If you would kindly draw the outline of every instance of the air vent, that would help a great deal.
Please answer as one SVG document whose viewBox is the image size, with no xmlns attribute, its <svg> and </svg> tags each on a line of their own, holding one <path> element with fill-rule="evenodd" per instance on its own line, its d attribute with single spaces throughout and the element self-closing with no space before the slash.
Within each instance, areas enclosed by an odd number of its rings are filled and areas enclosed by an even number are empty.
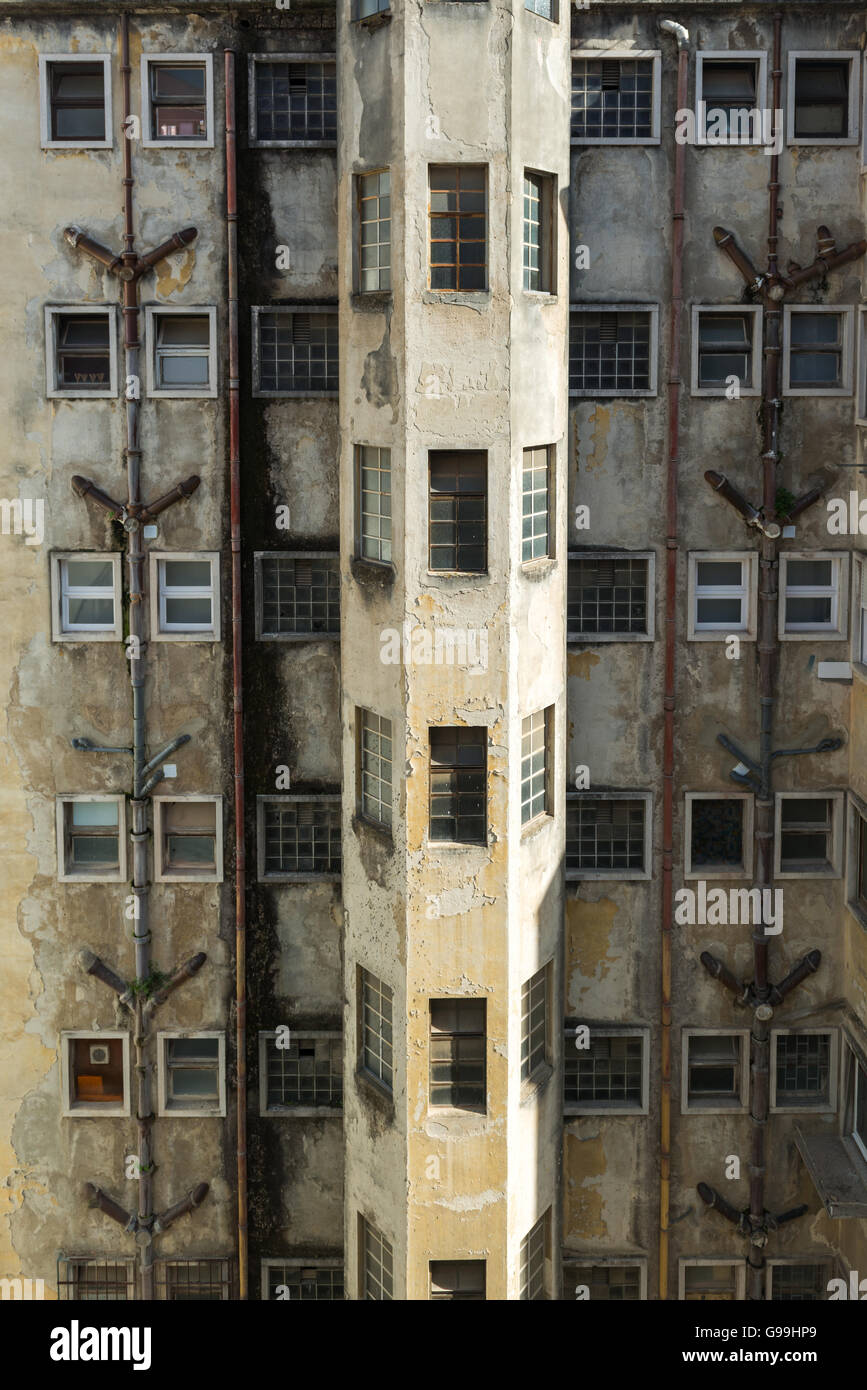
<svg viewBox="0 0 867 1390">
<path fill-rule="evenodd" d="M 312 330 L 311 315 L 303 313 L 297 313 L 292 315 L 292 337 L 294 342 L 311 342 Z"/>
<path fill-rule="evenodd" d="M 618 314 L 611 313 L 601 317 L 599 329 L 600 341 L 607 342 L 616 341 L 618 334 Z"/>
<path fill-rule="evenodd" d="M 615 579 L 614 574 L 614 560 L 601 560 L 597 562 L 595 583 L 597 588 L 610 588 L 614 586 Z"/>
<path fill-rule="evenodd" d="M 315 821 L 315 806 L 311 803 L 302 803 L 297 806 L 297 822 L 300 827 L 309 827 L 314 825 Z"/>
<path fill-rule="evenodd" d="M 597 825 L 613 825 L 613 803 L 609 801 L 597 801 L 593 808 L 593 817 Z"/>
<path fill-rule="evenodd" d="M 619 61 L 603 61 L 602 66 L 602 86 L 603 90 L 609 89 L 618 90 L 620 83 L 620 65 Z"/>
<path fill-rule="evenodd" d="M 294 567 L 294 584 L 296 588 L 311 588 L 313 583 L 313 578 L 312 563 L 309 561 L 296 561 Z"/>
<path fill-rule="evenodd" d="M 89 1060 L 91 1065 L 108 1065 L 110 1060 L 110 1050 L 108 1045 L 101 1044 L 99 1045 L 91 1045 L 89 1049 Z"/>
</svg>

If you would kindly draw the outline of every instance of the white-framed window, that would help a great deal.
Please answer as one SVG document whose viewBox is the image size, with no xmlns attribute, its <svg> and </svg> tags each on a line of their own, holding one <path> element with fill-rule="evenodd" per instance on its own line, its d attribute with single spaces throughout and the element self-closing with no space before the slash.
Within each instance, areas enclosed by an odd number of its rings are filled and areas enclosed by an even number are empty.
<svg viewBox="0 0 867 1390">
<path fill-rule="evenodd" d="M 706 1258 L 681 1258 L 678 1263 L 678 1300 L 683 1301 L 744 1301 L 746 1289 L 746 1266 L 744 1260 L 729 1260 L 714 1257 Z"/>
<path fill-rule="evenodd" d="M 783 394 L 789 396 L 848 396 L 852 394 L 853 336 L 854 307 L 850 306 L 826 305 L 799 305 L 785 304 L 783 308 Z"/>
<path fill-rule="evenodd" d="M 217 312 L 214 306 L 187 308 L 146 305 L 145 310 L 147 389 L 149 396 L 173 399 L 204 397 L 217 397 Z"/>
<path fill-rule="evenodd" d="M 111 70 L 111 55 L 102 53 L 39 54 L 40 113 L 40 144 L 43 149 L 111 148 L 113 144 Z"/>
<path fill-rule="evenodd" d="M 760 306 L 700 305 L 692 306 L 691 366 L 693 395 L 724 397 L 736 382 L 740 396 L 758 396 L 761 390 L 761 338 L 762 310 Z"/>
<path fill-rule="evenodd" d="M 616 1025 L 590 1024 L 588 1039 L 579 1020 L 566 1023 L 564 1042 L 564 1112 L 566 1116 L 590 1114 L 648 1114 L 649 1093 L 650 1032 L 648 1028 Z"/>
<path fill-rule="evenodd" d="M 690 552 L 688 558 L 688 641 L 723 641 L 730 635 L 737 635 L 743 642 L 756 640 L 757 602 L 757 552 L 709 552 Z"/>
<path fill-rule="evenodd" d="M 62 1030 L 60 1037 L 61 1069 L 61 1113 L 65 1117 L 130 1115 L 129 1056 L 129 1034 L 120 1030 Z"/>
<path fill-rule="evenodd" d="M 528 1301 L 545 1300 L 550 1296 L 551 1278 L 551 1210 L 550 1206 L 522 1239 L 519 1254 L 519 1299 Z"/>
<path fill-rule="evenodd" d="M 381 1231 L 359 1214 L 358 1223 L 358 1244 L 362 1301 L 391 1301 L 394 1296 L 393 1246 Z"/>
<path fill-rule="evenodd" d="M 147 147 L 194 148 L 213 148 L 215 141 L 213 58 L 211 54 L 182 53 L 150 53 L 141 55 L 142 131 L 142 144 Z"/>
<path fill-rule="evenodd" d="M 553 963 L 549 963 L 523 983 L 521 997 L 521 1081 L 529 1081 L 550 1065 L 552 1047 L 551 1030 L 551 1007 Z"/>
<path fill-rule="evenodd" d="M 655 633 L 655 553 L 626 551 L 576 551 L 569 552 L 567 566 L 567 641 L 596 645 L 600 643 L 653 641 Z"/>
<path fill-rule="evenodd" d="M 523 719 L 521 730 L 521 825 L 527 825 L 541 817 L 551 815 L 550 750 L 553 740 L 554 707 L 550 706 Z"/>
<path fill-rule="evenodd" d="M 722 51 L 705 50 L 696 52 L 696 144 L 719 146 L 758 146 L 767 142 L 770 132 L 763 129 L 762 112 L 766 109 L 767 53 L 763 51 L 732 50 Z"/>
<path fill-rule="evenodd" d="M 150 573 L 151 641 L 220 641 L 220 617 L 219 588 L 220 557 L 218 552 L 152 552 L 149 557 Z"/>
<path fill-rule="evenodd" d="M 391 290 L 391 195 L 390 170 L 384 169 L 355 175 L 357 243 L 356 268 L 356 291 L 361 294 Z"/>
<path fill-rule="evenodd" d="M 860 552 L 853 552 L 851 658 L 854 666 L 859 675 L 867 679 L 867 554 Z"/>
<path fill-rule="evenodd" d="M 258 397 L 332 397 L 338 394 L 339 350 L 338 315 L 335 307 L 305 304 L 292 306 L 253 306 L 253 396 Z"/>
<path fill-rule="evenodd" d="M 358 1066 L 361 1071 L 372 1077 L 390 1093 L 393 1089 L 394 1063 L 393 1044 L 393 992 L 390 986 L 359 965 L 357 969 L 358 1031 Z"/>
<path fill-rule="evenodd" d="M 862 1158 L 867 1162 L 867 1064 L 862 1053 L 856 1052 L 847 1035 L 844 1033 L 845 1046 L 844 1055 L 846 1070 L 845 1082 L 846 1088 L 846 1107 L 844 1117 L 843 1133 L 852 1139 Z"/>
<path fill-rule="evenodd" d="M 658 330 L 659 305 L 631 303 L 614 305 L 584 304 L 571 306 L 569 336 L 569 395 L 579 397 L 651 397 L 657 394 Z"/>
<path fill-rule="evenodd" d="M 344 1286 L 344 1267 L 341 1261 L 322 1258 L 266 1258 L 261 1261 L 261 1297 L 263 1301 L 343 1301 L 345 1297 Z"/>
<path fill-rule="evenodd" d="M 847 797 L 848 807 L 847 848 L 847 905 L 856 919 L 863 927 L 867 928 L 867 803 L 850 790 Z"/>
<path fill-rule="evenodd" d="M 843 792 L 800 792 L 777 792 L 775 798 L 775 878 L 818 877 L 840 878 L 842 871 L 844 808 L 845 796 Z"/>
<path fill-rule="evenodd" d="M 58 882 L 120 882 L 126 878 L 126 821 L 125 798 L 121 795 L 94 793 L 62 794 L 56 798 L 56 822 Z"/>
<path fill-rule="evenodd" d="M 619 790 L 612 792 L 566 792 L 566 813 L 565 875 L 567 879 L 621 880 L 626 879 L 645 880 L 651 878 L 652 792 Z"/>
<path fill-rule="evenodd" d="M 645 1259 L 632 1256 L 597 1258 L 579 1255 L 565 1250 L 562 1257 L 562 1300 L 597 1301 L 645 1301 L 647 1297 L 647 1265 Z"/>
<path fill-rule="evenodd" d="M 61 642 L 104 641 L 120 641 L 122 636 L 121 579 L 121 554 L 111 552 L 54 552 L 51 556 L 52 640 Z"/>
<path fill-rule="evenodd" d="M 661 103 L 660 87 L 661 55 L 660 50 L 637 50 L 613 47 L 608 49 L 580 49 L 572 51 L 571 143 L 583 145 L 614 144 L 618 145 L 659 144 Z"/>
<path fill-rule="evenodd" d="M 221 882 L 223 877 L 223 836 L 222 795 L 176 794 L 169 796 L 152 796 L 154 823 L 154 881 L 159 882 L 181 881 L 192 882 Z"/>
<path fill-rule="evenodd" d="M 555 527 L 553 518 L 554 490 L 552 485 L 554 474 L 555 446 L 549 445 L 522 449 L 522 524 L 521 557 L 522 564 L 529 564 L 535 560 L 549 558 L 553 555 Z"/>
<path fill-rule="evenodd" d="M 116 397 L 118 392 L 116 311 L 113 305 L 45 305 L 46 393 L 49 398 L 86 399 Z"/>
<path fill-rule="evenodd" d="M 708 880 L 751 877 L 752 872 L 754 799 L 751 793 L 687 793 L 685 798 L 684 838 L 685 850 L 685 879 Z"/>
<path fill-rule="evenodd" d="M 393 785 L 392 721 L 360 707 L 356 713 L 357 743 L 357 799 L 359 812 L 363 818 L 390 829 L 392 822 Z"/>
<path fill-rule="evenodd" d="M 338 553 L 325 551 L 275 551 L 254 553 L 254 584 L 257 639 L 295 642 L 326 639 L 340 640 L 340 570 Z"/>
<path fill-rule="evenodd" d="M 780 1029 L 771 1029 L 770 1054 L 771 1112 L 792 1112 L 811 1111 L 829 1113 L 837 1110 L 839 1036 L 836 1029 Z"/>
<path fill-rule="evenodd" d="M 360 444 L 355 446 L 356 493 L 356 556 L 373 563 L 392 566 L 392 482 L 391 449 L 383 447 Z"/>
<path fill-rule="evenodd" d="M 748 1030 L 697 1028 L 683 1028 L 682 1033 L 682 1062 L 681 1108 L 683 1113 L 699 1112 L 716 1113 L 747 1110 L 749 1099 L 750 1036 Z"/>
<path fill-rule="evenodd" d="M 157 1034 L 158 1115 L 190 1117 L 226 1116 L 226 1080 L 225 1033 L 218 1031 L 164 1031 Z"/>
<path fill-rule="evenodd" d="M 847 637 L 846 599 L 849 580 L 849 556 L 846 552 L 817 550 L 803 553 L 787 552 L 779 556 L 779 601 L 778 632 L 781 640 L 814 640 L 823 634 L 828 640 L 841 640 Z"/>
<path fill-rule="evenodd" d="M 858 139 L 860 50 L 832 50 L 826 51 L 790 50 L 788 56 L 787 95 L 786 101 L 787 144 L 836 145 L 856 144 Z"/>
<path fill-rule="evenodd" d="M 272 1032 L 259 1032 L 259 1082 L 260 1114 L 305 1117 L 342 1115 L 343 1093 L 343 1040 L 340 1031 L 297 1031 L 293 1027 L 287 1036 Z"/>
<path fill-rule="evenodd" d="M 522 284 L 525 291 L 548 295 L 556 294 L 556 231 L 557 185 L 556 176 L 525 168 L 523 180 L 522 233 Z"/>
<path fill-rule="evenodd" d="M 828 1284 L 834 1273 L 834 1266 L 831 1260 L 812 1260 L 806 1257 L 802 1259 L 769 1259 L 766 1263 L 766 1300 L 790 1303 L 794 1301 L 826 1301 L 828 1297 Z"/>
<path fill-rule="evenodd" d="M 251 147 L 333 147 L 336 143 L 337 119 L 337 86 L 335 53 L 266 53 L 249 55 L 249 142 Z"/>
<path fill-rule="evenodd" d="M 305 881 L 310 880 L 339 881 L 341 874 L 341 800 L 340 794 L 311 796 L 270 794 L 257 796 L 258 881 Z"/>
</svg>

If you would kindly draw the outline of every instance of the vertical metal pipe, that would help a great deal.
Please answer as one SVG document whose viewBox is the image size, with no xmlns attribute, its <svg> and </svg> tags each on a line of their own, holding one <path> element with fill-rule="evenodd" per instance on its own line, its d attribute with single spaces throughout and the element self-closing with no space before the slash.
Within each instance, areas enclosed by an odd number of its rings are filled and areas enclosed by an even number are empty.
<svg viewBox="0 0 867 1390">
<path fill-rule="evenodd" d="M 229 420 L 233 694 L 236 969 L 237 1175 L 239 1298 L 245 1300 L 248 1294 L 247 1112 L 246 1027 L 246 869 L 244 819 L 245 789 L 243 731 L 242 640 L 242 600 L 240 470 L 240 388 L 238 334 L 238 279 L 235 96 L 235 53 L 225 50 L 225 132 L 228 310 L 229 324 Z"/>
</svg>

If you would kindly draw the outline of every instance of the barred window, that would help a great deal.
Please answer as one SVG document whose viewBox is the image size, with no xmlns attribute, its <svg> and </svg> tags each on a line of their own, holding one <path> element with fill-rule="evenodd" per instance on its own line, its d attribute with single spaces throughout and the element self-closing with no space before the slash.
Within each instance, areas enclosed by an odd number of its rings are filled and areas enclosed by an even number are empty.
<svg viewBox="0 0 867 1390">
<path fill-rule="evenodd" d="M 57 1280 L 57 1300 L 110 1301 L 132 1300 L 135 1295 L 135 1274 L 133 1261 L 105 1259 L 101 1257 L 60 1257 L 58 1261 Z"/>
<path fill-rule="evenodd" d="M 770 1265 L 770 1301 L 817 1301 L 826 1300 L 828 1293 L 827 1287 L 830 1276 L 830 1267 L 824 1263 L 797 1264 L 782 1263 Z"/>
<path fill-rule="evenodd" d="M 258 395 L 303 395 L 313 393 L 332 393 L 338 390 L 338 315 L 334 312 L 311 313 L 299 310 L 278 309 L 261 311 L 258 315 Z"/>
<path fill-rule="evenodd" d="M 486 1262 L 482 1260 L 464 1260 L 460 1261 L 430 1261 L 430 1301 L 485 1301 L 486 1275 Z"/>
<path fill-rule="evenodd" d="M 646 867 L 646 843 L 645 828 L 646 802 L 642 799 L 599 799 L 588 796 L 569 794 L 566 803 L 566 873 L 575 876 L 591 871 L 644 871 Z"/>
<path fill-rule="evenodd" d="M 231 1295 L 231 1263 L 228 1259 L 208 1259 L 194 1260 L 157 1261 L 157 1292 L 159 1298 L 169 1301 L 213 1301 L 228 1300 Z"/>
<path fill-rule="evenodd" d="M 391 289 L 391 217 L 390 172 L 386 170 L 358 176 L 357 181 L 358 212 L 360 240 L 359 255 L 359 289 L 361 293 Z"/>
<path fill-rule="evenodd" d="M 259 617 L 259 637 L 266 638 L 293 636 L 312 636 L 340 632 L 340 577 L 338 557 L 317 554 L 308 556 L 271 553 L 258 556 L 261 576 L 261 591 Z"/>
<path fill-rule="evenodd" d="M 362 816 L 390 828 L 392 821 L 392 721 L 363 709 L 359 713 L 360 806 Z"/>
<path fill-rule="evenodd" d="M 577 1036 L 573 1030 L 567 1030 L 565 1045 L 565 1099 L 567 1104 L 626 1110 L 642 1109 L 644 1102 L 644 1037 L 618 1034 L 607 1034 L 591 1029 L 588 1049 L 575 1048 Z"/>
<path fill-rule="evenodd" d="M 742 869 L 745 864 L 745 846 L 744 825 L 745 803 L 743 799 L 732 797 L 718 798 L 693 795 L 688 798 L 688 848 L 687 860 L 691 874 L 714 869 L 728 871 Z"/>
<path fill-rule="evenodd" d="M 342 1265 L 305 1265 L 301 1262 L 281 1263 L 269 1260 L 265 1266 L 265 1298 L 270 1301 L 343 1301 L 345 1296 L 344 1289 L 344 1270 Z"/>
<path fill-rule="evenodd" d="M 341 871 L 341 807 L 339 795 L 326 799 L 308 799 L 288 797 L 260 798 L 260 876 L 266 878 L 316 874 L 339 875 Z"/>
<path fill-rule="evenodd" d="M 391 482 L 391 449 L 364 445 L 356 448 L 359 546 L 359 556 L 375 562 L 391 564 L 392 559 L 392 505 Z"/>
<path fill-rule="evenodd" d="M 484 573 L 487 569 L 487 454 L 482 451 L 431 451 L 429 455 L 429 568 L 433 571 L 456 571 L 466 573 Z"/>
<path fill-rule="evenodd" d="M 529 1079 L 547 1059 L 549 1024 L 548 982 L 549 972 L 546 966 L 522 985 L 521 1018 L 521 1079 Z"/>
<path fill-rule="evenodd" d="M 487 728 L 431 727 L 430 732 L 430 808 L 429 837 L 431 841 L 485 844 L 487 839 L 486 820 L 486 760 Z"/>
<path fill-rule="evenodd" d="M 775 1041 L 775 1104 L 779 1107 L 811 1107 L 831 1103 L 831 1035 L 827 1033 L 802 1033 L 777 1033 Z"/>
<path fill-rule="evenodd" d="M 569 389 L 572 394 L 595 395 L 617 395 L 654 394 L 655 376 L 651 363 L 652 317 L 650 312 L 588 309 L 581 308 L 570 311 L 569 360 Z"/>
<path fill-rule="evenodd" d="M 486 289 L 486 166 L 443 165 L 429 167 L 430 283 L 431 289 L 477 291 Z"/>
<path fill-rule="evenodd" d="M 519 1260 L 520 1296 L 522 1300 L 541 1300 L 546 1298 L 545 1274 L 546 1228 L 550 1213 L 546 1213 L 534 1226 L 521 1243 Z"/>
<path fill-rule="evenodd" d="M 537 712 L 522 720 L 521 777 L 521 820 L 523 825 L 549 812 L 548 797 L 548 717 L 554 713 L 552 709 Z"/>
<path fill-rule="evenodd" d="M 343 1056 L 342 1039 L 338 1036 L 316 1036 L 297 1033 L 292 1029 L 288 1046 L 281 1048 L 279 1035 L 264 1037 L 267 1074 L 265 1110 L 270 1113 L 291 1110 L 298 1107 L 340 1109 L 343 1101 Z"/>
<path fill-rule="evenodd" d="M 572 91 L 571 136 L 573 141 L 641 140 L 653 138 L 653 59 L 593 59 L 584 57 L 572 59 Z"/>
<path fill-rule="evenodd" d="M 360 1218 L 360 1241 L 362 1253 L 363 1283 L 363 1296 L 365 1300 L 393 1300 L 393 1250 L 390 1243 L 381 1232 L 370 1223 Z"/>
<path fill-rule="evenodd" d="M 613 1301 L 640 1301 L 641 1289 L 641 1268 L 637 1265 L 594 1265 L 582 1266 L 569 1263 L 564 1266 L 563 1277 L 563 1299 L 574 1299 L 580 1286 L 587 1288 L 590 1302 Z"/>
<path fill-rule="evenodd" d="M 391 988 L 362 968 L 361 981 L 362 1066 L 391 1090 L 393 1083 L 393 1038 L 392 1025 L 393 993 Z"/>
<path fill-rule="evenodd" d="M 336 140 L 336 64 L 328 61 L 296 60 L 279 62 L 256 61 L 255 66 L 255 142 L 330 142 Z"/>
<path fill-rule="evenodd" d="M 522 547 L 522 563 L 550 555 L 550 455 L 548 447 L 524 449 L 523 454 Z"/>
<path fill-rule="evenodd" d="M 486 1003 L 484 999 L 442 999 L 430 1001 L 430 1105 L 484 1110 L 486 1101 L 485 1062 L 486 1040 Z"/>
<path fill-rule="evenodd" d="M 741 1291 L 739 1275 L 743 1274 L 743 1265 L 730 1262 L 722 1262 L 718 1263 L 703 1262 L 683 1265 L 683 1301 L 739 1301 Z"/>
<path fill-rule="evenodd" d="M 573 555 L 568 560 L 567 601 L 567 632 L 570 640 L 598 636 L 649 635 L 649 561 L 645 558 L 633 558 L 627 554 Z"/>
</svg>

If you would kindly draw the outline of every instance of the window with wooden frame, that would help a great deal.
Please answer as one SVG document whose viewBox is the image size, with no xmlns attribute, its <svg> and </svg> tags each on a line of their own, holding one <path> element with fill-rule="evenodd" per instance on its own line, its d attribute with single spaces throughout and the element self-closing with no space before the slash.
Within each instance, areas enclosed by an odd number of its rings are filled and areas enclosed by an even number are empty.
<svg viewBox="0 0 867 1390">
<path fill-rule="evenodd" d="M 549 743 L 551 742 L 554 710 L 553 706 L 522 719 L 521 740 L 521 824 L 526 825 L 543 816 L 551 815 L 550 796 L 550 768 Z"/>
<path fill-rule="evenodd" d="M 430 727 L 430 795 L 429 840 L 433 842 L 487 844 L 486 804 L 487 760 L 487 727 Z"/>
<path fill-rule="evenodd" d="M 783 305 L 783 351 L 782 358 L 783 394 L 797 396 L 848 396 L 852 393 L 853 329 L 854 310 L 850 307 L 840 308 L 824 305 L 787 305 Z"/>
<path fill-rule="evenodd" d="M 762 124 L 762 111 L 766 106 L 767 53 L 759 51 L 711 51 L 696 52 L 696 106 L 697 128 L 696 144 L 758 146 L 765 144 L 766 134 Z"/>
<path fill-rule="evenodd" d="M 430 1279 L 430 1301 L 486 1301 L 486 1260 L 468 1260 L 446 1261 L 429 1261 Z"/>
<path fill-rule="evenodd" d="M 522 524 L 521 559 L 524 564 L 551 556 L 553 548 L 552 497 L 552 466 L 553 446 L 542 446 L 522 450 Z"/>
<path fill-rule="evenodd" d="M 788 55 L 787 98 L 787 140 L 789 144 L 828 145 L 857 143 L 858 135 L 858 76 L 861 60 L 860 51 L 808 51 L 790 50 Z"/>
<path fill-rule="evenodd" d="M 447 998 L 430 1000 L 430 1106 L 481 1111 L 486 1110 L 486 1000 L 477 998 L 465 999 Z"/>
<path fill-rule="evenodd" d="M 760 391 L 761 337 L 761 311 L 760 307 L 694 305 L 692 311 L 692 394 L 726 396 L 734 383 L 740 396 L 758 395 Z"/>
<path fill-rule="evenodd" d="M 487 549 L 487 453 L 483 451 L 429 451 L 429 570 L 463 573 L 486 573 L 488 564 Z"/>
<path fill-rule="evenodd" d="M 521 1008 L 521 1080 L 530 1080 L 550 1061 L 550 990 L 551 965 L 546 965 L 522 985 Z"/>
<path fill-rule="evenodd" d="M 487 170 L 485 165 L 430 165 L 429 171 L 430 289 L 444 291 L 484 291 L 487 286 Z"/>
<path fill-rule="evenodd" d="M 130 1106 L 129 1077 L 129 1035 L 122 1032 L 98 1032 L 68 1031 L 61 1035 L 62 1114 L 66 1117 L 84 1115 L 92 1116 L 129 1114 Z"/>
<path fill-rule="evenodd" d="M 529 1301 L 544 1300 L 548 1297 L 547 1274 L 548 1248 L 550 1244 L 550 1224 L 551 1212 L 549 1208 L 522 1240 L 519 1253 L 519 1277 L 520 1299 Z"/>
<path fill-rule="evenodd" d="M 147 350 L 148 392 L 150 396 L 172 399 L 215 397 L 217 392 L 216 308 L 208 307 L 197 310 L 159 308 L 148 305 L 145 319 Z"/>
<path fill-rule="evenodd" d="M 726 1111 L 743 1111 L 748 1104 L 749 1068 L 749 1034 L 742 1031 L 695 1029 L 682 1029 L 682 1083 L 681 1108 L 684 1113 L 694 1112 L 716 1113 Z"/>
<path fill-rule="evenodd" d="M 142 142 L 145 147 L 165 146 L 179 148 L 214 147 L 214 130 L 213 59 L 211 54 L 142 54 L 141 63 L 142 119 Z"/>
<path fill-rule="evenodd" d="M 522 260 L 523 290 L 546 294 L 556 293 L 554 247 L 554 210 L 556 203 L 555 179 L 550 175 L 525 169 L 523 180 L 523 227 Z"/>
<path fill-rule="evenodd" d="M 814 877 L 820 876 L 840 877 L 842 863 L 844 793 L 839 792 L 830 794 L 802 793 L 776 793 L 775 877 L 803 876 Z"/>
<path fill-rule="evenodd" d="M 58 1259 L 57 1272 L 57 1301 L 126 1301 L 135 1299 L 135 1262 L 133 1258 L 116 1259 L 99 1256 L 62 1256 Z"/>
<path fill-rule="evenodd" d="M 361 1270 L 361 1287 L 364 1300 L 391 1301 L 394 1296 L 393 1247 L 383 1234 L 369 1222 L 360 1216 L 359 1221 L 359 1250 Z"/>
<path fill-rule="evenodd" d="M 218 796 L 173 798 L 153 797 L 154 819 L 155 881 L 164 882 L 173 880 L 218 882 L 222 880 L 222 798 Z"/>
<path fill-rule="evenodd" d="M 56 801 L 58 879 L 62 882 L 90 881 L 103 882 L 124 880 L 126 871 L 126 832 L 125 801 L 122 796 L 83 793 L 62 795 Z"/>
<path fill-rule="evenodd" d="M 390 173 L 388 169 L 356 176 L 357 219 L 358 231 L 357 288 L 359 294 L 391 290 L 391 204 Z"/>
<path fill-rule="evenodd" d="M 359 1062 L 361 1069 L 373 1077 L 390 1092 L 393 1087 L 393 990 L 367 970 L 359 967 L 359 1031 L 360 1035 Z"/>
<path fill-rule="evenodd" d="M 358 763 L 358 804 L 360 813 L 363 818 L 390 829 L 392 822 L 393 790 L 392 782 L 393 774 L 392 721 L 370 711 L 359 709 L 357 713 Z"/>
<path fill-rule="evenodd" d="M 158 1299 L 168 1301 L 226 1301 L 232 1297 L 232 1261 L 227 1259 L 204 1258 L 192 1260 L 162 1260 L 156 1262 L 156 1290 Z"/>
<path fill-rule="evenodd" d="M 206 1116 L 225 1116 L 226 1109 L 225 1080 L 225 1034 L 216 1032 L 193 1033 L 158 1033 L 158 1115 Z"/>
<path fill-rule="evenodd" d="M 49 398 L 110 398 L 117 395 L 116 343 L 116 320 L 113 308 L 90 306 L 45 306 L 46 357 L 46 393 Z"/>
</svg>

